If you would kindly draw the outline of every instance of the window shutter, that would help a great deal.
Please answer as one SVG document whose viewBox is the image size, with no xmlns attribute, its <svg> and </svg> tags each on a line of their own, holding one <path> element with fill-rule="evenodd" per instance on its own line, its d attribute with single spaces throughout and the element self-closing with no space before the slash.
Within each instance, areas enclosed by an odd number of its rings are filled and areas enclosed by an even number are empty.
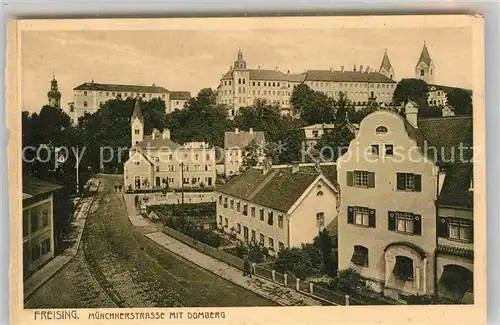
<svg viewBox="0 0 500 325">
<path fill-rule="evenodd" d="M 414 174 L 414 188 L 416 192 L 421 192 L 421 175 L 419 174 Z"/>
<path fill-rule="evenodd" d="M 443 238 L 447 238 L 448 236 L 448 218 L 444 217 L 439 217 L 438 219 L 437 232 L 437 236 Z"/>
<path fill-rule="evenodd" d="M 369 172 L 368 175 L 368 187 L 371 188 L 375 188 L 375 173 L 373 172 Z"/>
<path fill-rule="evenodd" d="M 396 221 L 395 212 L 393 211 L 389 211 L 388 214 L 388 230 L 393 231 L 395 231 L 396 227 Z"/>
<path fill-rule="evenodd" d="M 397 190 L 404 190 L 406 189 L 405 184 L 405 174 L 403 173 L 397 173 Z"/>
<path fill-rule="evenodd" d="M 376 226 L 376 216 L 375 209 L 370 209 L 369 212 L 369 217 L 368 221 L 369 227 L 375 228 Z"/>
<path fill-rule="evenodd" d="M 354 222 L 354 207 L 350 206 L 348 207 L 347 216 L 347 220 L 348 224 L 353 224 Z"/>
<path fill-rule="evenodd" d="M 421 219 L 421 215 L 417 215 L 415 214 L 413 215 L 414 225 L 414 232 L 412 232 L 416 235 L 421 235 L 422 227 Z"/>
<path fill-rule="evenodd" d="M 353 186 L 353 172 L 351 171 L 347 171 L 346 174 L 346 180 L 347 186 Z"/>
</svg>

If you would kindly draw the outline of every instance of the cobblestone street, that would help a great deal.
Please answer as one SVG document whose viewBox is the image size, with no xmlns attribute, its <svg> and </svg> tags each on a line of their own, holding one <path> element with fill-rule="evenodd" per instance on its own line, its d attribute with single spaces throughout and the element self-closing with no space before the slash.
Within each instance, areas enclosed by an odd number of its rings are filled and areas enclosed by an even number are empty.
<svg viewBox="0 0 500 325">
<path fill-rule="evenodd" d="M 76 257 L 25 301 L 27 308 L 61 308 L 65 307 L 90 308 L 118 306 L 122 307 L 219 306 L 270 306 L 274 303 L 227 281 L 176 256 L 144 237 L 142 229 L 136 230 L 129 222 L 121 193 L 115 193 L 113 189 L 117 179 L 105 175 L 102 182 L 103 190 L 97 194 L 95 210 L 88 218 L 82 244 Z"/>
</svg>

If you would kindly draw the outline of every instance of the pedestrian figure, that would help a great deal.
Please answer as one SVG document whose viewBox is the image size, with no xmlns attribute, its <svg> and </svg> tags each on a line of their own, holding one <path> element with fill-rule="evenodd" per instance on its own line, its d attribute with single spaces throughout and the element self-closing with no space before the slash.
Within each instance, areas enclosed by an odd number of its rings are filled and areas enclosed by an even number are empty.
<svg viewBox="0 0 500 325">
<path fill-rule="evenodd" d="M 120 192 L 122 191 L 122 186 L 121 183 L 118 187 Z"/>
<path fill-rule="evenodd" d="M 249 260 L 247 256 L 245 256 L 244 261 L 244 273 L 243 271 L 244 276 L 248 276 L 247 275 L 251 278 L 251 265 Z"/>
<path fill-rule="evenodd" d="M 116 184 L 114 187 L 115 192 L 117 192 L 117 188 L 118 188 Z"/>
</svg>

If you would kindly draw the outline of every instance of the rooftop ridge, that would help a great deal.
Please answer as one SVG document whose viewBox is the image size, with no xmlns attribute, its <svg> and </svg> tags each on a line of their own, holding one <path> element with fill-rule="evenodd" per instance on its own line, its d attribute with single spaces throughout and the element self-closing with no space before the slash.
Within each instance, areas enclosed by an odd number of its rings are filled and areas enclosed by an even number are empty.
<svg viewBox="0 0 500 325">
<path fill-rule="evenodd" d="M 257 186 L 253 192 L 252 191 L 248 197 L 249 202 L 250 201 L 267 185 L 274 177 L 277 173 L 277 171 L 275 170 L 271 170 L 266 178 Z"/>
</svg>

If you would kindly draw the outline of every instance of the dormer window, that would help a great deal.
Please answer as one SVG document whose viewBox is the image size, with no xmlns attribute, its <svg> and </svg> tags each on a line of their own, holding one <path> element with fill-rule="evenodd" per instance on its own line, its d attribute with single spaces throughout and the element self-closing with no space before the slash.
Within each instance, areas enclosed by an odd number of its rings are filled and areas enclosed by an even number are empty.
<svg viewBox="0 0 500 325">
<path fill-rule="evenodd" d="M 387 127 L 383 126 L 380 126 L 376 128 L 376 134 L 386 134 L 388 131 Z"/>
</svg>

